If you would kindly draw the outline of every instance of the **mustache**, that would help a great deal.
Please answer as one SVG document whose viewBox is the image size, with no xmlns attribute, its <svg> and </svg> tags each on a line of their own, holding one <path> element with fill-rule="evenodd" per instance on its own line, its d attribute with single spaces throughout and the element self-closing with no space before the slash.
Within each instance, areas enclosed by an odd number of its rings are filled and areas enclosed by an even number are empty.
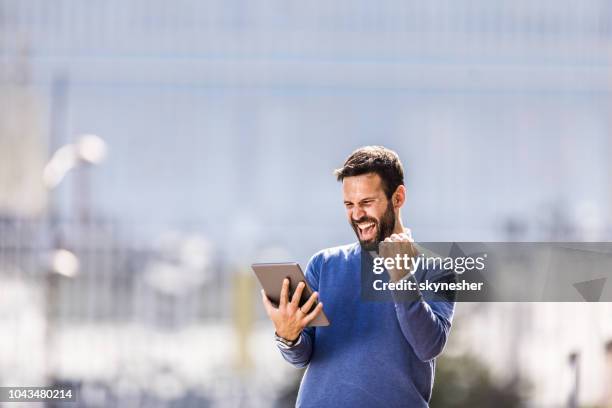
<svg viewBox="0 0 612 408">
<path fill-rule="evenodd" d="M 372 222 L 378 225 L 378 220 L 372 217 L 364 216 L 357 220 L 351 220 L 352 224 L 356 226 L 356 224 L 364 222 Z"/>
</svg>

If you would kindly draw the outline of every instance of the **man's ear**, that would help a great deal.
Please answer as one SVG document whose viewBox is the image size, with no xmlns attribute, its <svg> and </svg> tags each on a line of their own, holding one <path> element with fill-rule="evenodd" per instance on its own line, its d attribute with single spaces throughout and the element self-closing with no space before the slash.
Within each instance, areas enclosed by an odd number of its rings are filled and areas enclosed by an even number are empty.
<svg viewBox="0 0 612 408">
<path fill-rule="evenodd" d="M 392 197 L 392 203 L 394 208 L 397 209 L 401 208 L 405 202 L 406 198 L 406 189 L 404 185 L 399 185 L 401 186 L 398 186 Z"/>
</svg>

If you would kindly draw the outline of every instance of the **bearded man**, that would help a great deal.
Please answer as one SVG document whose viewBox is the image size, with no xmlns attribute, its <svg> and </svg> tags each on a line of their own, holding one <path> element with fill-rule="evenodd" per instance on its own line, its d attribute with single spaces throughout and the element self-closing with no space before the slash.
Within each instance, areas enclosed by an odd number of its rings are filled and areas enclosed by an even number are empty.
<svg viewBox="0 0 612 408">
<path fill-rule="evenodd" d="M 346 407 L 428 407 L 433 385 L 436 357 L 442 352 L 449 335 L 454 309 L 454 301 L 433 302 L 421 297 L 408 301 L 393 296 L 389 302 L 367 301 L 362 298 L 362 254 L 377 251 L 381 242 L 397 242 L 404 246 L 413 242 L 409 230 L 404 227 L 399 212 L 406 199 L 403 167 L 398 156 L 394 151 L 378 146 L 367 146 L 354 151 L 335 173 L 342 186 L 343 199 L 347 217 L 358 239 L 356 243 L 322 250 L 312 257 L 306 269 L 306 279 L 314 292 L 305 304 L 298 307 L 304 286 L 301 282 L 290 300 L 289 281 L 285 278 L 278 307 L 271 303 L 262 291 L 262 299 L 268 315 L 274 324 L 276 343 L 285 360 L 297 367 L 307 367 L 300 386 L 296 406 L 305 408 Z M 324 309 L 332 324 L 326 327 L 308 327 L 309 323 Z M 391 281 L 407 278 L 389 271 Z"/>
</svg>

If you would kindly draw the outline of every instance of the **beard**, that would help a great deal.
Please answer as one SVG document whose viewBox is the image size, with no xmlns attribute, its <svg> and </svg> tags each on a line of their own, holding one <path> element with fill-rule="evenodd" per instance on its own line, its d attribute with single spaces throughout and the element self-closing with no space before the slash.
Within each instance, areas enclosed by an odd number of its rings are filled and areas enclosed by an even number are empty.
<svg viewBox="0 0 612 408">
<path fill-rule="evenodd" d="M 378 251 L 378 244 L 388 237 L 392 234 L 395 226 L 396 218 L 394 210 L 390 199 L 385 212 L 379 220 L 373 217 L 365 216 L 357 220 L 351 220 L 351 225 L 363 249 L 369 251 Z M 376 235 L 373 239 L 363 240 L 360 237 L 360 231 L 357 225 L 358 223 L 371 222 L 375 224 L 376 231 Z"/>
</svg>

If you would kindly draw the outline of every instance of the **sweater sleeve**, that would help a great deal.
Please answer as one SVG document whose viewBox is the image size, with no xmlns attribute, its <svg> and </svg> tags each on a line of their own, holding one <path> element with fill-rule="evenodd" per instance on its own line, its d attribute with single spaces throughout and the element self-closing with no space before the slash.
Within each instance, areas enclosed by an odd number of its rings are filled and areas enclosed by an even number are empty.
<svg viewBox="0 0 612 408">
<path fill-rule="evenodd" d="M 314 334 L 315 328 L 308 327 L 303 330 L 297 343 L 293 347 L 288 347 L 277 344 L 277 347 L 280 351 L 284 359 L 295 367 L 300 368 L 306 367 L 309 363 L 312 355 L 314 339 Z"/>
<path fill-rule="evenodd" d="M 455 305 L 453 300 L 447 299 L 439 300 L 429 294 L 425 296 L 419 292 L 419 296 L 417 300 L 408 301 L 402 300 L 398 297 L 394 296 L 395 309 L 398 321 L 402 332 L 404 336 L 413 349 L 417 357 L 422 361 L 428 361 L 434 359 L 443 351 L 450 332 Z"/>
<path fill-rule="evenodd" d="M 309 363 L 314 349 L 316 327 L 306 327 L 302 332 L 299 339 L 295 345 L 291 347 L 277 344 L 279 350 L 285 360 L 298 368 L 306 367 Z M 313 291 L 319 291 L 320 253 L 313 256 L 309 262 L 305 274 L 308 284 Z"/>
</svg>

